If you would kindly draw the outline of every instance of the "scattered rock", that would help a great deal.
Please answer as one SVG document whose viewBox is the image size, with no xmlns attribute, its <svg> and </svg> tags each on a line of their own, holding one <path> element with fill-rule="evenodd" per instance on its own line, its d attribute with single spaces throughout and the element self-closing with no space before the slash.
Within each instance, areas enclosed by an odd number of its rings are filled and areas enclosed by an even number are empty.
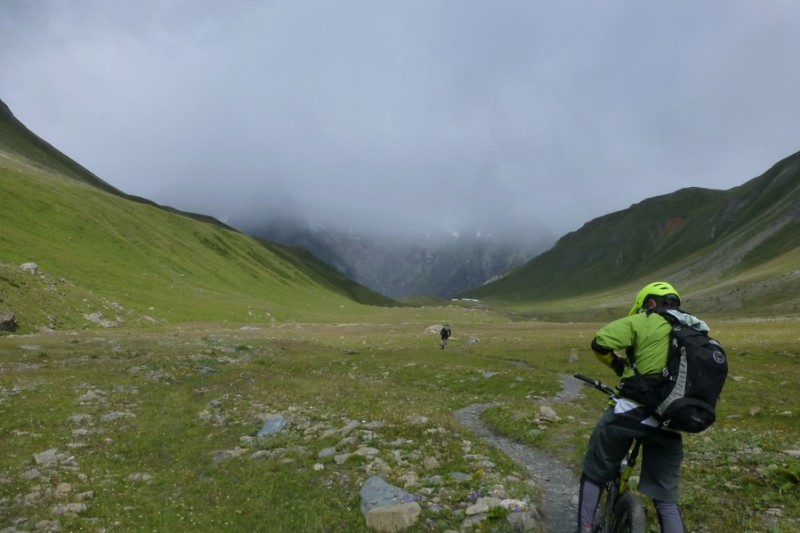
<svg viewBox="0 0 800 533">
<path fill-rule="evenodd" d="M 540 406 L 538 419 L 542 421 L 549 422 L 556 422 L 560 419 L 555 411 L 552 407 L 543 405 L 544 406 Z"/>
<path fill-rule="evenodd" d="M 364 484 L 360 492 L 361 500 L 361 510 L 365 517 L 367 527 L 376 531 L 390 533 L 404 530 L 414 525 L 420 516 L 421 510 L 413 495 L 388 483 L 381 476 L 372 476 Z"/>
<path fill-rule="evenodd" d="M 487 513 L 492 508 L 496 507 L 500 507 L 501 500 L 499 498 L 489 497 L 482 497 L 477 500 L 474 504 L 468 507 L 465 512 L 467 516 L 470 516 L 478 514 Z"/>
<path fill-rule="evenodd" d="M 112 421 L 121 418 L 132 418 L 136 416 L 130 411 L 112 411 L 102 416 L 101 419 L 103 421 Z"/>
<path fill-rule="evenodd" d="M 104 391 L 96 389 L 91 389 L 79 397 L 79 402 L 84 403 L 104 400 L 106 398 L 106 394 Z"/>
<path fill-rule="evenodd" d="M 10 311 L 4 311 L 0 313 L 0 331 L 12 332 L 16 331 L 19 327 L 14 313 Z"/>
<path fill-rule="evenodd" d="M 88 505 L 84 503 L 67 503 L 65 504 L 58 504 L 51 508 L 52 514 L 56 515 L 77 514 L 88 510 Z"/>
<path fill-rule="evenodd" d="M 34 454 L 34 460 L 37 465 L 46 466 L 54 466 L 57 462 L 58 449 L 53 448 L 39 453 Z"/>
<path fill-rule="evenodd" d="M 365 519 L 367 527 L 376 531 L 390 533 L 401 531 L 409 528 L 415 524 L 421 513 L 421 509 L 418 503 L 412 502 L 410 503 L 402 504 L 391 506 L 375 508 L 365 513 Z"/>
<path fill-rule="evenodd" d="M 416 414 L 412 414 L 407 417 L 408 422 L 413 425 L 424 425 L 428 423 L 429 419 L 422 415 Z"/>
<path fill-rule="evenodd" d="M 359 427 L 360 423 L 357 421 L 350 421 L 345 427 L 340 430 L 339 429 L 339 434 L 344 437 L 345 436 L 349 435 L 352 431 Z"/>
<path fill-rule="evenodd" d="M 261 429 L 257 433 L 256 437 L 261 437 L 270 436 L 278 433 L 284 429 L 288 425 L 288 421 L 281 415 L 275 415 L 266 419 Z"/>
<path fill-rule="evenodd" d="M 52 532 L 54 533 L 62 531 L 62 527 L 60 521 L 56 520 L 42 520 L 35 523 L 34 529 L 37 531 L 48 532 Z"/>
<path fill-rule="evenodd" d="M 41 477 L 41 473 L 38 469 L 34 468 L 30 468 L 30 469 L 24 471 L 21 475 L 22 478 L 27 479 L 35 479 Z"/>
<path fill-rule="evenodd" d="M 102 313 L 98 312 L 83 314 L 85 319 L 102 327 L 109 328 L 117 327 L 122 323 L 125 321 L 118 317 L 116 320 L 110 320 L 104 319 Z"/>
<path fill-rule="evenodd" d="M 78 414 L 71 416 L 68 420 L 71 422 L 76 424 L 91 423 L 92 419 L 92 415 L 80 413 L 82 414 Z"/>
<path fill-rule="evenodd" d="M 35 276 L 38 272 L 38 266 L 36 263 L 32 262 L 28 262 L 21 265 L 20 266 L 20 270 L 29 272 Z"/>
<path fill-rule="evenodd" d="M 425 457 L 423 460 L 422 465 L 424 469 L 429 471 L 438 469 L 440 466 L 439 461 L 434 457 Z"/>
<path fill-rule="evenodd" d="M 322 459 L 332 457 L 334 456 L 336 452 L 336 448 L 332 447 L 328 447 L 323 449 L 318 453 L 318 458 Z"/>
</svg>

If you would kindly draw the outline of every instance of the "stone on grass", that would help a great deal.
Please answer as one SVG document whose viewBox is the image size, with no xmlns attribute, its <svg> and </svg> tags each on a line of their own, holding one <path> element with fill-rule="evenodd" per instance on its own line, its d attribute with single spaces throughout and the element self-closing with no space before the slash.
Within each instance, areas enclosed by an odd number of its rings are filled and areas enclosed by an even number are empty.
<svg viewBox="0 0 800 533">
<path fill-rule="evenodd" d="M 551 407 L 542 405 L 544 406 L 540 406 L 538 419 L 542 421 L 552 422 L 556 422 L 560 420 L 555 410 Z"/>
<path fill-rule="evenodd" d="M 18 329 L 18 325 L 15 314 L 9 311 L 0 312 L 0 331 L 14 332 Z"/>
<path fill-rule="evenodd" d="M 365 482 L 360 492 L 361 500 L 361 510 L 365 517 L 367 527 L 375 531 L 391 533 L 404 530 L 414 525 L 420 516 L 421 510 L 413 495 L 388 483 L 381 476 L 372 476 Z"/>
<path fill-rule="evenodd" d="M 467 516 L 485 513 L 488 513 L 490 509 L 501 506 L 501 499 L 493 497 L 483 497 L 478 499 L 475 503 L 467 508 L 465 512 Z"/>
<path fill-rule="evenodd" d="M 409 503 L 375 508 L 365 513 L 365 518 L 367 527 L 378 532 L 392 533 L 405 530 L 414 525 L 420 516 L 421 509 L 418 503 L 414 502 Z"/>
<path fill-rule="evenodd" d="M 43 452 L 33 454 L 34 460 L 37 465 L 51 466 L 57 464 L 57 457 L 58 451 L 56 448 L 52 448 Z"/>
<path fill-rule="evenodd" d="M 274 415 L 267 418 L 262 427 L 257 433 L 257 437 L 271 436 L 278 433 L 285 428 L 288 422 L 282 415 Z"/>
</svg>

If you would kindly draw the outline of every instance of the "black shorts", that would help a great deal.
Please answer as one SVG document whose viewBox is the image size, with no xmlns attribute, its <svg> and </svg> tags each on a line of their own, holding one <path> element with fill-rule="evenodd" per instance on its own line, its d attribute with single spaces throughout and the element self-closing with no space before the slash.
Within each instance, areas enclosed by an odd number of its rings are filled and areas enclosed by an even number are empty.
<svg viewBox="0 0 800 533">
<path fill-rule="evenodd" d="M 614 413 L 614 406 L 607 409 L 593 430 L 582 465 L 583 471 L 587 478 L 599 484 L 612 480 L 618 471 L 620 463 L 635 437 L 643 439 L 640 463 L 642 467 L 638 491 L 654 499 L 669 502 L 678 502 L 678 493 L 680 468 L 683 458 L 682 438 L 680 434 L 646 427 L 638 428 L 623 417 Z"/>
</svg>

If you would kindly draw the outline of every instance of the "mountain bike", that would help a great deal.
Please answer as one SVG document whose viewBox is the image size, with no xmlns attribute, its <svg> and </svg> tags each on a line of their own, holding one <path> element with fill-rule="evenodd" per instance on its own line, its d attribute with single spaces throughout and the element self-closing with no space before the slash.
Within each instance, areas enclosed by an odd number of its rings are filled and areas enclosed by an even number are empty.
<svg viewBox="0 0 800 533">
<path fill-rule="evenodd" d="M 440 346 L 442 350 L 444 350 L 446 346 L 448 338 L 442 338 L 441 341 Z"/>
<path fill-rule="evenodd" d="M 593 533 L 645 533 L 647 529 L 645 507 L 639 495 L 629 490 L 629 480 L 635 468 L 641 446 L 641 440 L 635 439 L 620 466 L 615 478 L 602 486 L 600 499 L 593 521 L 594 526 Z M 606 394 L 612 399 L 618 398 L 614 390 L 600 381 L 575 373 L 574 377 L 584 382 L 590 386 Z"/>
</svg>

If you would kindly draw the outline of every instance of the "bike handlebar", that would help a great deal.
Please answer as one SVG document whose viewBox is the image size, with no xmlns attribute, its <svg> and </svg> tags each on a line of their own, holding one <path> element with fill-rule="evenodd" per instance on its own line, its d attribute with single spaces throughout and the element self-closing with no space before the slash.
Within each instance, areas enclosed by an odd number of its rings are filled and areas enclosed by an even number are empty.
<svg viewBox="0 0 800 533">
<path fill-rule="evenodd" d="M 616 392 L 614 389 L 598 380 L 593 379 L 578 373 L 574 373 L 574 377 L 599 390 L 611 396 L 616 396 Z"/>
</svg>

